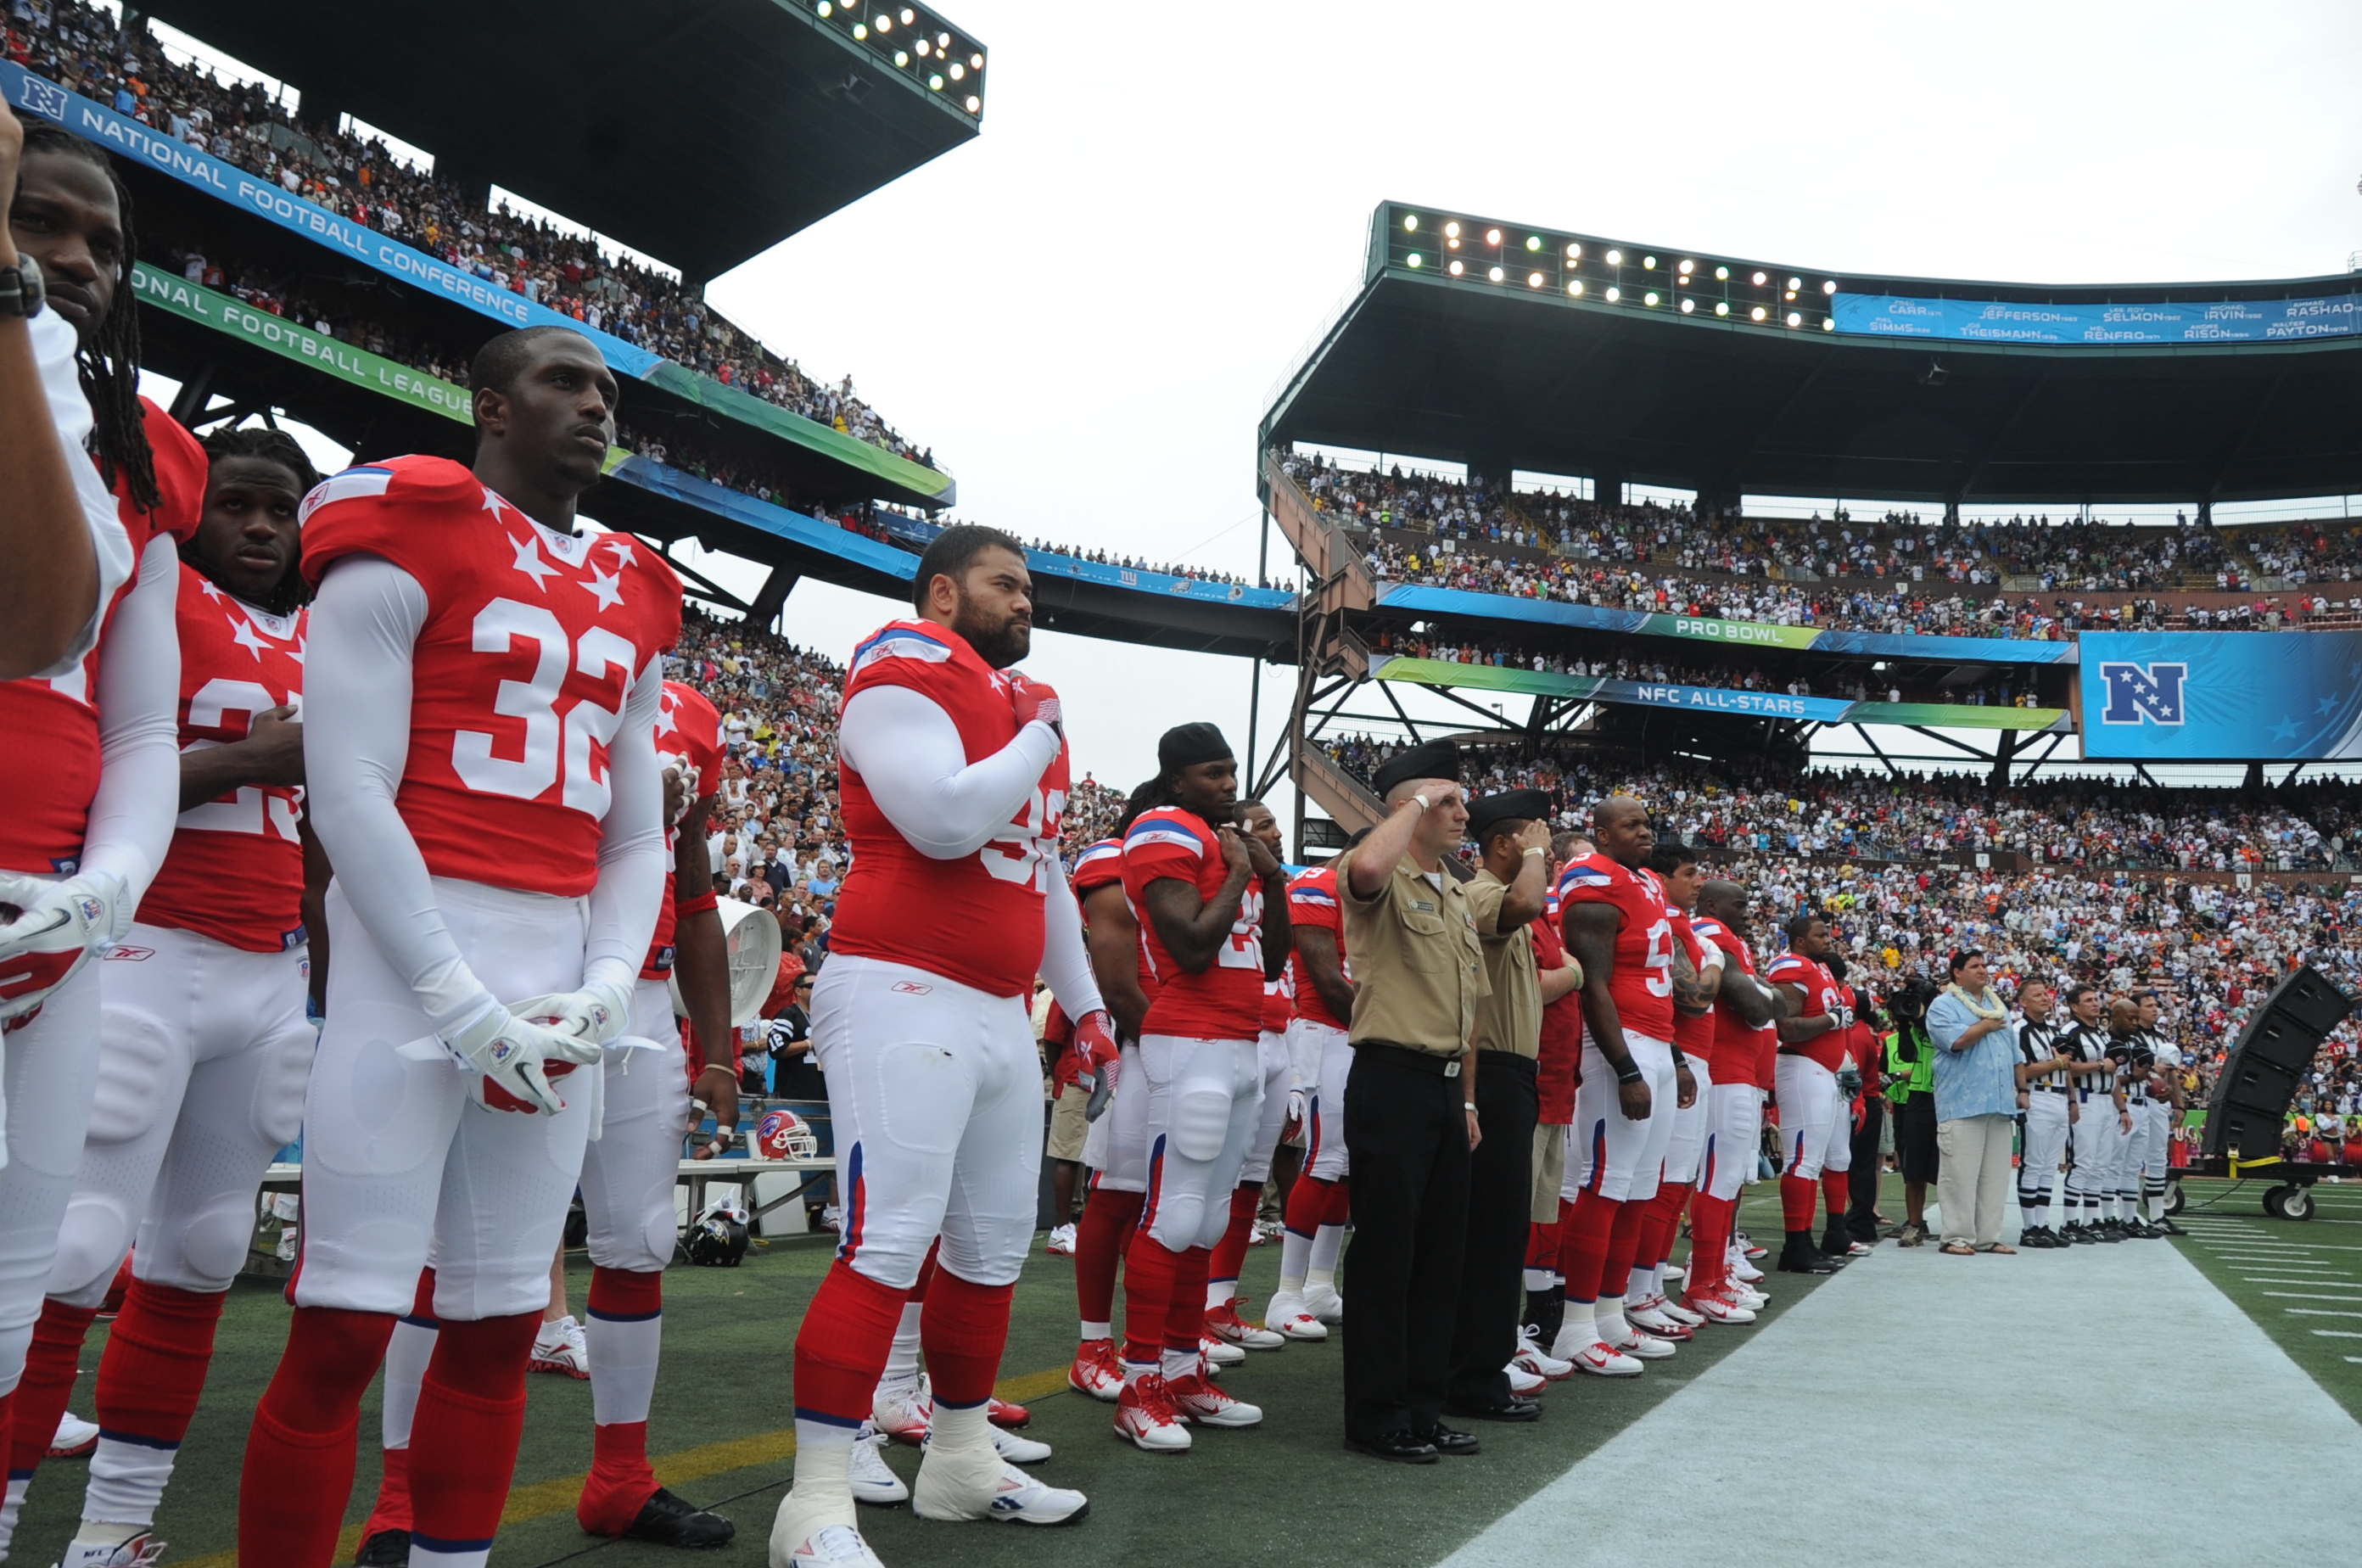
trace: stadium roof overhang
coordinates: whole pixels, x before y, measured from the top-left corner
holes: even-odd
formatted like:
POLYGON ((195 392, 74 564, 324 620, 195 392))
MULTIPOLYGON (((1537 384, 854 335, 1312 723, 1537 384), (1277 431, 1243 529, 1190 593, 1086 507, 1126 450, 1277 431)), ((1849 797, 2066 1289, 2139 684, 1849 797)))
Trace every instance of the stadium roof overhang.
POLYGON ((2172 286, 2068 287, 1846 276, 1453 216, 1440 209, 1383 204, 1374 217, 1365 285, 1286 386, 1261 429, 1264 443, 1302 441, 1462 463, 1501 480, 1516 469, 1685 488, 1721 498, 1750 493, 1952 502, 2192 502, 2362 491, 2362 304, 2355 277, 2172 286))
POLYGON ((973 65, 984 47, 926 6, 898 4, 865 20, 867 8, 743 0, 654 6, 630 0, 579 0, 562 7, 429 0, 346 0, 327 13, 307 0, 163 0, 138 8, 287 82, 304 94, 305 112, 345 111, 436 155, 438 171, 467 183, 494 182, 707 280, 977 135, 986 72, 973 65))

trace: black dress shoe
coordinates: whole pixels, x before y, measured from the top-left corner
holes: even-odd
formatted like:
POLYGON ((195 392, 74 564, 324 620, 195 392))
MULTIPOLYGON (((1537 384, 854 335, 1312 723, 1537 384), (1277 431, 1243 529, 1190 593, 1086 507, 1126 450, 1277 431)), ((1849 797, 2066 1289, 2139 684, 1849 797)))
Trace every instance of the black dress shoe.
POLYGON ((1447 1402, 1444 1408, 1447 1413, 1463 1419, 1501 1422, 1530 1422, 1540 1419, 1542 1408, 1539 1401, 1512 1397, 1499 1403, 1482 1405, 1447 1402))
POLYGON ((1841 1263, 1820 1253, 1808 1242, 1799 1246, 1786 1246, 1782 1249, 1775 1272, 1811 1275, 1833 1275, 1843 1266, 1841 1263))
POLYGON ((1410 1464, 1428 1464, 1437 1463, 1440 1456, 1436 1448, 1406 1428, 1384 1433, 1374 1439, 1365 1441, 1348 1436, 1344 1445, 1351 1451, 1384 1460, 1410 1464))
POLYGON ((2186 1236, 2190 1233, 2171 1220, 2164 1220, 2161 1227, 2163 1234, 2169 1237, 2186 1236))
POLYGON ((2091 1229, 2078 1223, 2070 1225, 2064 1234, 2071 1244, 2096 1244, 2097 1237, 2091 1229))
POLYGON ((1458 1457, 1474 1456, 1481 1452, 1481 1441, 1475 1435, 1452 1430, 1439 1423, 1420 1435, 1440 1455, 1458 1457))
POLYGON ((360 1568, 405 1568, 409 1562, 411 1532, 405 1529, 388 1529, 376 1532, 362 1542, 353 1561, 360 1568))
POLYGON ((699 1508, 661 1486, 647 1501, 624 1534, 624 1538, 679 1548, 695 1549, 716 1548, 728 1543, 734 1536, 734 1525, 725 1518, 699 1508))

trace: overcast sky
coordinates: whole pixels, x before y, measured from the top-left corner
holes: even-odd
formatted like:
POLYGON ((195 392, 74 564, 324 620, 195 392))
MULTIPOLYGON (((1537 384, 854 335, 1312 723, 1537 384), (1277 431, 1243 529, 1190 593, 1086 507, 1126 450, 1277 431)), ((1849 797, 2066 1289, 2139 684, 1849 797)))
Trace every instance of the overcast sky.
MULTIPOLYGON (((981 136, 714 282, 715 304, 818 374, 852 374, 862 395, 957 474, 962 516, 1020 533, 1251 573, 1255 566, 1254 430, 1274 389, 1357 285, 1371 208, 1386 197, 1678 249, 1722 250, 1817 270, 2061 282, 2235 279, 2338 272, 2362 246, 2362 4, 1869 6, 1302 4, 1086 6, 944 0, 948 16, 991 50, 981 136)), ((1152 770, 1155 735, 1170 723, 1210 717, 1244 745, 1249 671, 1242 662, 1043 635, 1030 668, 1065 691, 1081 767, 1122 782, 1152 770)), ((789 634, 840 657, 893 605, 811 582, 789 602, 789 634)), ((1294 671, 1266 672, 1266 738, 1294 671)))

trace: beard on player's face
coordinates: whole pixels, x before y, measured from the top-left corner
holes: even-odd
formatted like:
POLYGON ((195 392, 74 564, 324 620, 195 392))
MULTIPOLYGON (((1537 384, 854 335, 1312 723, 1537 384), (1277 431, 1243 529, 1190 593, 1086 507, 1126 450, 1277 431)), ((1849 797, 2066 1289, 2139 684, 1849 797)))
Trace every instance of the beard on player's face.
POLYGON ((997 611, 960 590, 952 627, 989 667, 999 670, 1022 661, 1030 652, 1031 619, 1009 610, 997 611))

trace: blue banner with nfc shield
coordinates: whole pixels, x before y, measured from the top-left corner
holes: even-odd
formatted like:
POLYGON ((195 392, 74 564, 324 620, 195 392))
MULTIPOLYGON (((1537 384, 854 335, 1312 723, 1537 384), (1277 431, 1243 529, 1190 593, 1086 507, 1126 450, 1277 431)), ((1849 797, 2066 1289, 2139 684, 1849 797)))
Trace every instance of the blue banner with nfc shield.
POLYGON ((2082 747, 2086 757, 2128 760, 2323 760, 2362 757, 2362 632, 2326 631, 2274 633, 2086 633, 2081 635, 2080 672, 2082 747))
POLYGON ((1967 341, 2069 346, 2272 342, 2352 335, 2362 331, 2362 295, 2353 293, 2304 298, 2153 302, 2032 302, 1840 293, 1834 300, 1834 316, 1838 333, 1967 341))

